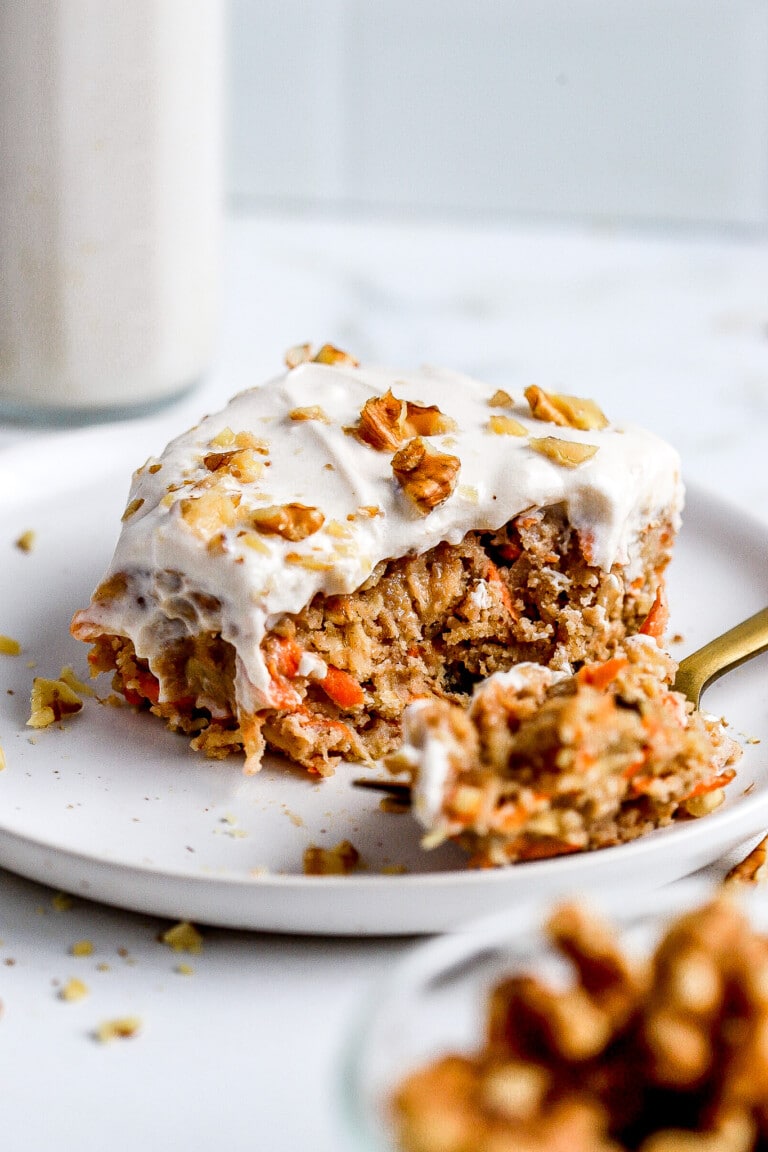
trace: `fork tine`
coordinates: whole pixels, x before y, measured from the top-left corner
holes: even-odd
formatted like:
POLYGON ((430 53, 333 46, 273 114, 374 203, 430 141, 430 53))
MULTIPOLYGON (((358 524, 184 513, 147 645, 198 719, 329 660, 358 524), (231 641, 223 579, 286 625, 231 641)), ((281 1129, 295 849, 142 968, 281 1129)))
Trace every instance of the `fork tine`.
POLYGON ((382 779, 356 778, 352 782, 355 787, 372 791, 382 792, 391 796, 406 804, 410 804, 412 794, 410 785, 382 779))

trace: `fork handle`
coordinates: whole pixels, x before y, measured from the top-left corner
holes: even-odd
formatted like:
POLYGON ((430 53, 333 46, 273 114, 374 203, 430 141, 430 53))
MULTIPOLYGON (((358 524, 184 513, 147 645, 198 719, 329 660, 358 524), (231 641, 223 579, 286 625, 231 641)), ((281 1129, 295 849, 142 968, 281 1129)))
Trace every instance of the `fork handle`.
POLYGON ((733 668, 768 649, 768 607, 727 631, 681 661, 674 684, 674 689, 682 693, 698 707, 702 692, 709 684, 733 668))

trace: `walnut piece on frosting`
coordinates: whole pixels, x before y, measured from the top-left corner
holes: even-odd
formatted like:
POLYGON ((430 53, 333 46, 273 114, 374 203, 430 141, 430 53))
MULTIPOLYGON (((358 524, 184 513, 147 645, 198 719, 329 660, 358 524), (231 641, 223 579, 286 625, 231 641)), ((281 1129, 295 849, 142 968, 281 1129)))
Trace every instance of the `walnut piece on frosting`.
POLYGON ((284 363, 290 371, 302 364, 312 360, 312 347, 310 343, 305 343, 293 346, 286 351, 284 358, 284 363))
POLYGON ((510 408, 514 406, 514 401, 510 394, 506 391, 502 389, 498 389, 488 400, 488 406, 494 407, 510 408))
POLYGON ((129 502, 124 511, 121 518, 122 523, 126 521, 145 504, 144 498, 134 498, 129 502))
POLYGON ((220 491, 211 490, 203 492, 199 497, 181 499, 179 507, 182 519, 197 536, 207 541, 224 528, 234 526, 237 521, 239 497, 220 491))
POLYGON ((528 435, 528 430, 519 422, 513 418, 505 415, 497 415, 493 414, 488 421, 488 430, 495 435, 510 435, 518 437, 524 437, 528 435))
POLYGON ((258 453, 253 447, 240 449, 209 453, 205 456, 203 462, 207 470, 212 473, 224 473, 243 483, 252 483, 259 479, 263 471, 264 463, 258 456, 264 453, 258 453))
POLYGON ((392 459, 392 469, 395 477, 405 493, 422 513, 427 514, 447 500, 455 489, 460 469, 460 460, 455 456, 430 450, 421 437, 415 437, 399 450, 392 459))
POLYGON ((321 406, 316 406, 297 407, 291 410, 288 415, 291 421, 298 422, 313 421, 317 421, 328 424, 330 422, 329 418, 321 406))
POLYGON ((251 526, 265 535, 278 535, 291 542, 298 542, 314 534, 324 525, 325 517, 319 509, 299 503, 290 503, 282 505, 274 505, 252 511, 249 516, 251 526))
POLYGON ((313 347, 311 343, 303 343, 292 347, 285 353, 284 362, 291 371, 304 363, 312 362, 329 365, 344 364, 355 367, 359 366, 359 361, 350 354, 330 344, 324 344, 313 356, 313 347))
POLYGON ((576 441, 563 440, 555 437, 546 437, 542 438, 530 438, 529 443, 534 450, 547 457, 557 464, 565 467, 574 468, 595 456, 598 450, 597 446, 576 441))
POLYGON ((359 367, 359 361, 352 355, 330 344, 324 344, 313 357, 313 362, 327 365, 344 364, 354 367, 359 367))
POLYGON ((369 399, 363 407, 357 427, 352 430, 360 441, 379 451, 395 451, 408 440, 416 436, 434 436, 456 431, 457 425, 453 419, 443 414, 436 405, 428 406, 398 399, 390 389, 382 396, 369 399))
POLYGON ((548 393, 536 385, 531 385, 525 391, 525 396, 528 401, 533 417, 546 422, 551 422, 563 427, 570 427, 582 430, 599 430, 607 427, 608 421, 601 409, 593 400, 561 394, 548 393))

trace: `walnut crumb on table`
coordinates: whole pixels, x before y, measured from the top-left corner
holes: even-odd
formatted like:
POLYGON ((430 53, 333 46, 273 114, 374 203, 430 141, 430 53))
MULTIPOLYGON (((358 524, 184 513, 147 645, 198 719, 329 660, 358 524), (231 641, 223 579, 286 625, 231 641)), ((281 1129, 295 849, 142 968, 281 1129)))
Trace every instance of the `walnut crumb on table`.
POLYGON ((72 944, 69 950, 71 955, 78 957, 87 957, 93 955, 94 947, 93 942, 87 939, 83 939, 72 944))
POLYGON ((203 944, 203 937, 192 923, 184 921, 176 924, 162 933, 159 938, 160 942, 164 943, 176 952, 185 952, 198 955, 202 950, 203 944))
POLYGON ((34 547, 36 542, 36 533, 32 530, 26 530, 15 540, 15 547, 25 553, 30 553, 34 547))
POLYGON ((129 1039, 134 1037, 141 1031, 141 1020, 137 1017, 122 1017, 104 1021, 99 1025, 94 1033, 94 1038, 103 1044, 116 1039, 129 1039))
POLYGON ((58 994, 60 999, 67 1002, 74 1002, 79 1001, 85 998, 89 995, 89 988, 83 981, 77 978, 71 978, 67 982, 60 990, 58 994))

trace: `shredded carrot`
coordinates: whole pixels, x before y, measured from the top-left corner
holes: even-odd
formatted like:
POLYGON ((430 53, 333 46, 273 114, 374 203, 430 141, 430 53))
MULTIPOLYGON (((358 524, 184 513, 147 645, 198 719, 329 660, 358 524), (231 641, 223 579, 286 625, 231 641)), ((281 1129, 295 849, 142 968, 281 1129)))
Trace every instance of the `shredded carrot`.
POLYGON ((647 635, 655 639, 660 643, 668 626, 669 618, 669 610, 664 585, 660 583, 657 590, 654 602, 647 616, 639 630, 641 634, 647 635))
POLYGON ((599 690, 606 688, 629 663, 627 659, 622 657, 616 657, 603 662, 584 665, 576 674, 576 678, 579 683, 593 687, 599 690))
POLYGON ((151 704, 157 704, 159 697, 159 682, 155 676, 147 670, 139 670, 135 678, 136 688, 125 686, 122 691, 127 702, 132 706, 141 707, 147 702, 151 704))
POLYGON ((139 671, 137 678, 140 693, 153 704, 158 703, 160 686, 158 680, 150 671, 139 671))
POLYGON ((286 711, 294 711, 302 699, 290 683, 297 674, 303 650, 296 641, 288 638, 271 636, 266 647, 266 665, 271 677, 270 694, 272 707, 286 711))
POLYGON ((489 561, 486 575, 486 579, 490 582, 499 586, 502 602, 504 606, 513 618, 517 619, 518 615, 514 607, 509 589, 504 582, 497 567, 493 562, 489 561))
POLYGON ((328 697, 339 707, 343 709, 353 709, 361 706, 364 702, 364 694, 360 685, 349 673, 329 665, 326 676, 319 682, 328 697))
POLYGON ((291 679, 297 675, 302 655, 302 649, 296 641, 285 637, 271 637, 269 643, 267 666, 272 675, 276 674, 291 679))
POLYGON ((727 785, 732 781, 736 774, 735 769, 726 769, 724 772, 713 777, 706 781, 699 782, 683 800, 689 800, 709 793, 727 785))

